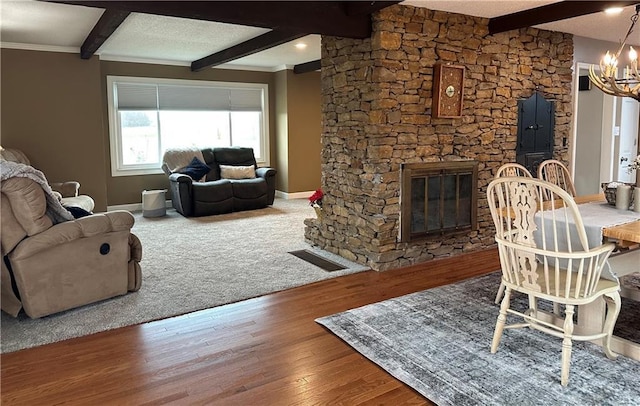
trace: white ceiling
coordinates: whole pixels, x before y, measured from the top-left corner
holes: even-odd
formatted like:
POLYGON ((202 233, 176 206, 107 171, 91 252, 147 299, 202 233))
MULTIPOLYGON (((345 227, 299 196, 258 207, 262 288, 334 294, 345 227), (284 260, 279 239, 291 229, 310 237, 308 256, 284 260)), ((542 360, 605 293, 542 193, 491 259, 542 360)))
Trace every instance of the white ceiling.
POLYGON ((105 42, 98 51, 104 57, 155 59, 174 59, 180 61, 191 61, 204 57, 203 52, 213 53, 224 49, 230 44, 236 44, 269 31, 269 29, 243 26, 195 20, 190 21, 178 18, 136 13, 132 13, 105 42))
MULTIPOLYGON (((132 13, 96 53, 100 55, 101 59, 172 64, 189 66, 191 62, 263 34, 267 29, 188 19, 132 13)), ((29 0, 0 0, 0 40, 2 47, 70 52, 79 53, 80 46, 102 14, 102 9, 29 0)), ((223 68, 250 69, 273 71, 314 60, 320 59, 320 35, 309 35, 302 38, 219 66, 223 68), (307 47, 301 50, 294 46, 298 43, 305 43, 307 47)), ((536 27, 612 42, 619 42, 626 33, 635 7, 629 5, 620 15, 610 16, 600 13, 540 25, 536 27)), ((494 17, 557 2, 558 0, 547 1, 525 0, 521 1, 407 0, 403 4, 488 18, 494 17)), ((640 26, 632 35, 630 43, 640 46, 640 26)))
POLYGON ((553 3, 559 2, 560 0, 541 1, 539 0, 522 0, 518 1, 500 0, 487 1, 451 0, 404 0, 402 4, 428 8, 432 10, 438 10, 480 17, 490 18, 500 16, 538 7, 553 3))

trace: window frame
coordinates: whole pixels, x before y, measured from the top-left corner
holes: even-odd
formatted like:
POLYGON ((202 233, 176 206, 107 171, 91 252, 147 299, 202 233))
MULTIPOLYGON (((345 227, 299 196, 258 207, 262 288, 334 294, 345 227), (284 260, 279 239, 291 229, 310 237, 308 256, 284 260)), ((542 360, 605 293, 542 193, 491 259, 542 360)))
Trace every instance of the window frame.
MULTIPOLYGON (((260 145, 264 156, 255 158, 258 166, 270 166, 269 131, 269 105, 268 84, 263 83, 230 82, 195 80, 140 77, 107 75, 106 79, 109 135, 109 140, 111 171, 112 177, 162 174, 161 163, 156 164, 123 165, 121 127, 119 110, 117 104, 116 83, 128 83, 150 85, 178 85, 207 87, 231 89, 258 89, 262 91, 262 112, 260 145)), ((159 117, 160 109, 156 108, 156 113, 158 117, 158 137, 160 138, 161 125, 159 117)), ((158 147, 162 149, 161 140, 159 140, 158 147)), ((233 133, 230 137, 233 141, 233 133)))

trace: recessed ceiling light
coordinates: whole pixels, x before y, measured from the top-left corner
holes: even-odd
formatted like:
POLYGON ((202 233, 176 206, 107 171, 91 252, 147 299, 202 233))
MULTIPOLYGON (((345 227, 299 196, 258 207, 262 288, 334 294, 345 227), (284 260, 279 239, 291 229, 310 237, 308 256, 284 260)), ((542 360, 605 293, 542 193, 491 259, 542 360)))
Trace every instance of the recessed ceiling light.
POLYGON ((295 46, 296 48, 301 50, 306 48, 307 46, 307 44, 300 42, 298 43, 296 43, 295 46))
POLYGON ((606 9, 603 11, 607 14, 618 14, 622 12, 624 8, 620 7, 611 7, 606 9))

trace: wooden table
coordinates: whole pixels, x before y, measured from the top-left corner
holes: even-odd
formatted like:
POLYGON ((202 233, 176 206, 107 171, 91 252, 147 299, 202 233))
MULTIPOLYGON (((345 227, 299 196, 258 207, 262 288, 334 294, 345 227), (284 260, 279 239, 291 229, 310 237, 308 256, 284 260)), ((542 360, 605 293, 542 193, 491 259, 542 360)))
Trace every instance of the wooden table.
POLYGON ((637 221, 612 227, 607 227, 603 229, 603 236, 609 240, 615 241, 619 247, 624 248, 637 247, 640 243, 640 220, 637 221))
MULTIPOLYGON (((637 246, 640 244, 640 220, 616 226, 607 227, 603 228, 602 233, 606 239, 616 243, 617 247, 626 248, 637 246)), ((600 194, 589 195, 577 197, 574 200, 579 204, 593 202, 602 202, 606 201, 604 194, 600 193, 600 194)))

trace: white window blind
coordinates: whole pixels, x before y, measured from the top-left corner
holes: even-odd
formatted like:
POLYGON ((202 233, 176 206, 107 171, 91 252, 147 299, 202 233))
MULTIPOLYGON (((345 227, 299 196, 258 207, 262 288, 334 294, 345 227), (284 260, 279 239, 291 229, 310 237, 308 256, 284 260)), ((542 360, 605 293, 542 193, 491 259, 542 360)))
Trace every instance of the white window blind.
POLYGON ((262 111, 262 91, 258 89, 233 89, 229 91, 229 110, 234 111, 262 111))
POLYGON ((162 110, 192 110, 225 111, 229 111, 229 90, 222 88, 206 87, 170 86, 160 85, 158 89, 159 97, 159 108, 162 110))
POLYGON ((116 99, 118 103, 118 109, 127 110, 142 110, 157 109, 158 105, 157 86, 153 84, 123 83, 116 83, 116 99))
POLYGON ((219 87, 199 86, 154 85, 131 83, 116 83, 117 92, 118 108, 124 110, 144 110, 151 109, 168 110, 197 111, 262 111, 262 91, 258 89, 244 89, 240 88, 232 89, 219 87))

